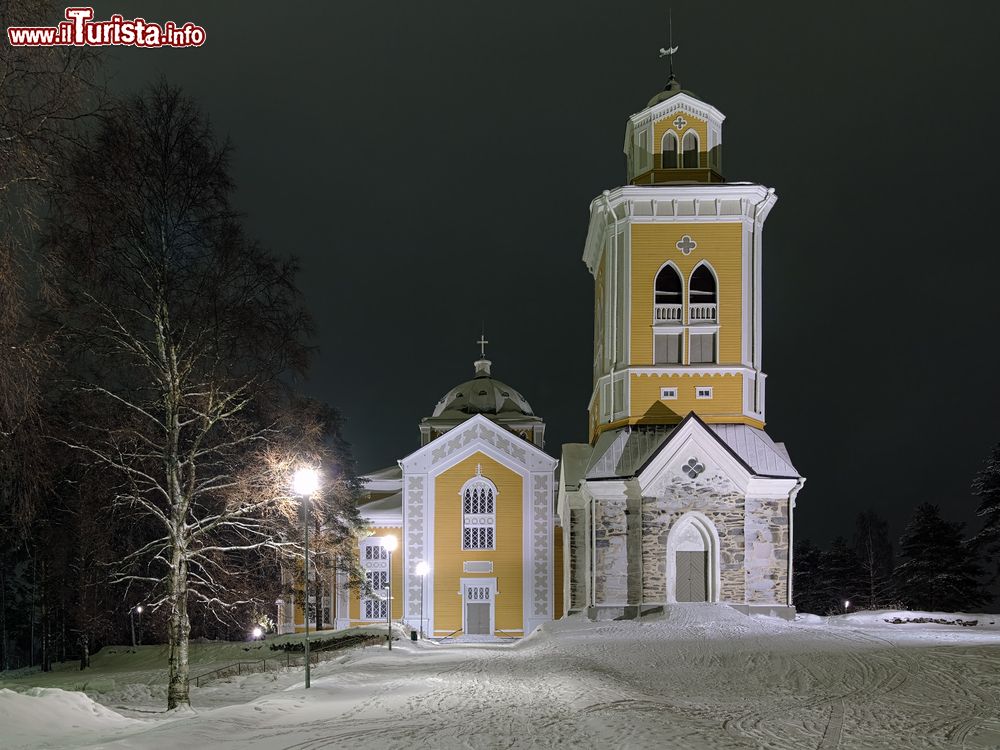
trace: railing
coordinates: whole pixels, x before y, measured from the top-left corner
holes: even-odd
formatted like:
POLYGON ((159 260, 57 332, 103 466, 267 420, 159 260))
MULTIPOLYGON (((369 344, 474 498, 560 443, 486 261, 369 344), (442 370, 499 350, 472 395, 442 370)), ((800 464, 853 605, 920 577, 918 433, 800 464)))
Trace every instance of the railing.
POLYGON ((658 304, 654 304, 654 323, 681 323, 682 308, 682 304, 658 304))
MULTIPOLYGON (((290 651, 285 651, 284 656, 276 656, 253 661, 242 661, 229 664, 217 669, 189 678, 188 683, 194 683, 197 688, 201 683, 214 679, 221 679, 227 677, 266 671, 270 662, 272 668, 290 667, 305 663, 305 654, 297 655, 290 651)), ((382 640, 382 636, 366 633, 339 638, 333 643, 315 648, 310 650, 310 664, 318 664, 321 654, 358 645, 366 647, 371 643, 382 640)))
POLYGON ((698 303, 689 305, 689 322, 717 322, 717 307, 716 303, 698 303))

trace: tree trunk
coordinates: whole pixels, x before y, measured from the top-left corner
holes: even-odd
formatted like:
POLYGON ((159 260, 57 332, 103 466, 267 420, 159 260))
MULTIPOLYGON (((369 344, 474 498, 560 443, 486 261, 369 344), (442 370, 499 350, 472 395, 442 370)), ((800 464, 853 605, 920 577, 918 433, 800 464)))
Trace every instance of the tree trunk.
POLYGON ((3 563, 0 567, 0 670, 5 671, 9 669, 9 660, 7 638, 6 615, 6 577, 5 572, 6 558, 4 558, 3 563))
POLYGON ((168 671, 168 710, 190 705, 188 678, 189 678, 189 663, 188 658, 190 625, 187 607, 187 563, 180 550, 175 548, 173 556, 170 580, 170 595, 171 608, 168 629, 169 650, 168 671))
POLYGON ((90 666, 89 636, 86 632, 82 632, 79 639, 80 653, 80 670, 82 671, 90 666))

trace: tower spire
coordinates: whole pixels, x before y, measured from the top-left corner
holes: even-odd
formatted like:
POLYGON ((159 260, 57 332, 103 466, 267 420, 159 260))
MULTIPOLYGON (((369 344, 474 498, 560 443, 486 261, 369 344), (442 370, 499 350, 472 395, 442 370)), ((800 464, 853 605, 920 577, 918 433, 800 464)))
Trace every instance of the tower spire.
POLYGON ((668 57, 669 67, 669 75, 666 88, 669 90, 672 85, 676 84, 676 79, 673 66, 673 57, 680 47, 673 45, 672 38, 672 8, 668 10, 668 45, 666 48, 660 47, 659 54, 659 58, 668 57))

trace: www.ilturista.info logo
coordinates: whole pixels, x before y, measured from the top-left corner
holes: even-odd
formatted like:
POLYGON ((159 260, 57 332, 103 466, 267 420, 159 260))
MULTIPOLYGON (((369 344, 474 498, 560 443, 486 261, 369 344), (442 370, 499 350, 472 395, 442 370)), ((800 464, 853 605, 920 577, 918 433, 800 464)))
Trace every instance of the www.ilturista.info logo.
POLYGON ((65 11, 66 20, 52 27, 8 27, 7 33, 10 46, 109 46, 114 45, 144 47, 190 47, 203 45, 206 38, 205 28, 189 22, 178 24, 170 21, 160 24, 137 18, 129 20, 118 14, 112 15, 108 21, 93 22, 94 10, 90 7, 68 7, 65 11))

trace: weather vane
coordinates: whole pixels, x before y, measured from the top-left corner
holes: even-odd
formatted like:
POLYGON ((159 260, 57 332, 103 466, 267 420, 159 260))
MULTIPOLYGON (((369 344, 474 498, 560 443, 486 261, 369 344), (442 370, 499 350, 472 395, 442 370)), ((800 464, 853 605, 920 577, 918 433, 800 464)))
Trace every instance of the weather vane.
POLYGON ((673 55, 677 52, 679 47, 672 44, 672 8, 668 12, 668 47, 665 48, 661 47, 659 51, 659 58, 669 57, 669 79, 674 80, 673 59, 673 55))

